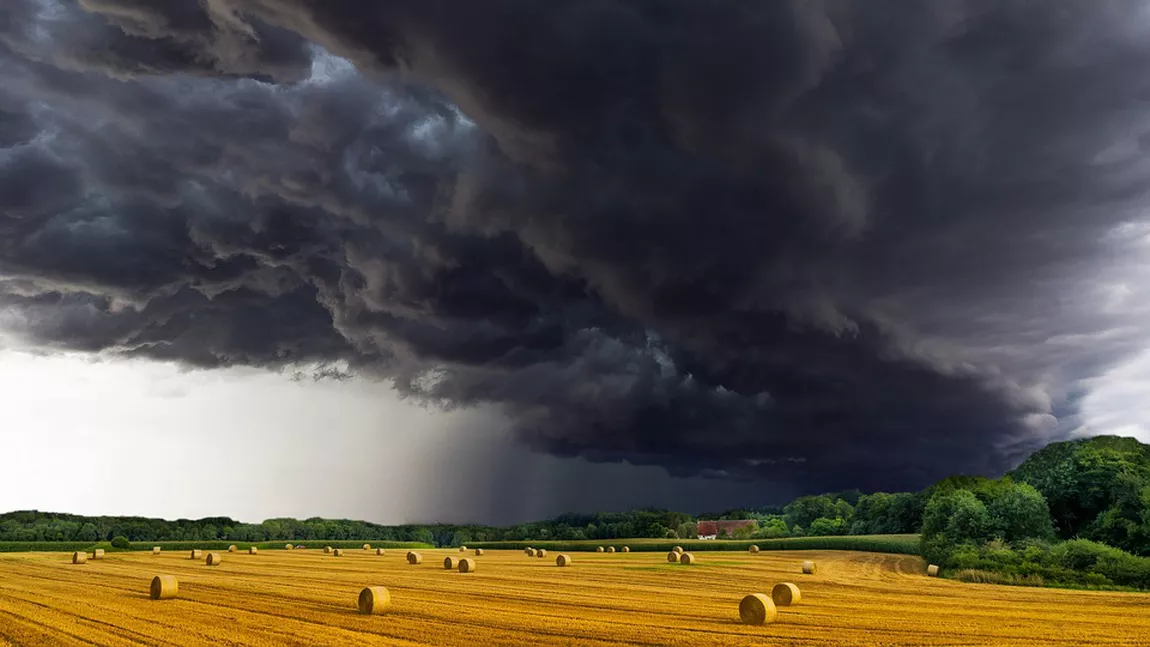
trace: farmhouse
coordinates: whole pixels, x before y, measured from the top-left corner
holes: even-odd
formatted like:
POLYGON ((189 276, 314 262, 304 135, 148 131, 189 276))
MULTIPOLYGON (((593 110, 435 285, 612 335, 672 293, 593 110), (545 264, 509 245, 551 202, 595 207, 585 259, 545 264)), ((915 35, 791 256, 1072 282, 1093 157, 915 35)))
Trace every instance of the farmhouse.
POLYGON ((696 530, 697 538, 702 540, 717 539, 720 535, 729 536, 733 536, 736 530, 750 527, 752 530, 758 527, 757 521, 753 520, 719 520, 717 521, 698 521, 696 530))

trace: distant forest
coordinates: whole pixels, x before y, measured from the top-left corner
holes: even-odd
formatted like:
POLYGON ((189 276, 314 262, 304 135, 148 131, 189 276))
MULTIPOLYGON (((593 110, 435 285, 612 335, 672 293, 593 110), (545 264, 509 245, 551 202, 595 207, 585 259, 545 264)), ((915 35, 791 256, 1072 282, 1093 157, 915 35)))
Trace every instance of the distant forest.
POLYGON ((34 511, 21 511, 0 515, 0 541, 34 542, 53 541, 107 541, 119 537, 141 542, 159 541, 218 540, 257 542, 279 540, 346 540, 413 541, 448 547, 478 541, 559 540, 642 538, 694 539, 697 519, 756 519, 759 526, 741 529, 722 538, 742 539, 826 535, 918 533, 926 500, 924 493, 875 494, 863 495, 857 491, 804 497, 782 506, 710 513, 694 516, 685 513, 651 509, 619 513, 565 514, 550 520, 520 524, 503 528, 479 525, 436 524, 387 526, 352 520, 276 518, 252 525, 225 517, 173 521, 135 517, 92 517, 34 511))
POLYGON ((230 540, 239 542, 329 540, 417 541, 444 547, 483 541, 558 541, 631 538, 694 539, 697 519, 755 519, 758 525, 737 530, 731 539, 774 538, 812 536, 922 533, 922 556, 963 579, 1025 584, 1059 583, 1083 586, 1150 587, 1150 505, 1150 447, 1130 438, 1106 436, 1050 444, 1000 480, 969 476, 951 476, 919 492, 864 494, 854 491, 801 497, 787 504, 698 515, 660 510, 637 510, 623 513, 565 514, 550 520, 505 527, 442 524, 387 526, 352 520, 279 518, 249 525, 226 517, 172 521, 131 517, 90 517, 33 511, 0 514, 0 541, 19 542, 68 541, 98 542, 122 538, 132 541, 230 540))
POLYGON ((173 521, 135 517, 92 517, 34 511, 19 511, 0 515, 0 541, 36 542, 49 541, 109 541, 117 537, 140 542, 205 540, 228 540, 242 542, 325 540, 415 541, 441 546, 454 546, 468 542, 534 539, 603 539, 645 537, 667 537, 671 528, 694 531, 692 516, 682 513, 654 510, 586 515, 564 515, 552 520, 501 528, 479 525, 434 524, 387 526, 354 520, 312 518, 304 520, 285 518, 269 519, 257 524, 250 524, 224 517, 173 521))

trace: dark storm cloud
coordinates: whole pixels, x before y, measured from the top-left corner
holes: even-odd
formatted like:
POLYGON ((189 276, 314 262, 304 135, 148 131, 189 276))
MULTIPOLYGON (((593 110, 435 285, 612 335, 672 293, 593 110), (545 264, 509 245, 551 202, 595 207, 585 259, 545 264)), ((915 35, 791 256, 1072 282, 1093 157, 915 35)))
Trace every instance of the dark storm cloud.
POLYGON ((136 0, 14 0, 5 4, 5 15, 0 16, 0 40, 22 56, 47 62, 71 69, 101 71, 120 78, 141 74, 184 72, 228 76, 241 76, 288 81, 306 76, 311 56, 310 47, 299 35, 254 19, 239 25, 220 14, 206 12, 200 0, 136 0))
POLYGON ((0 22, 2 219, 5 325, 43 344, 181 360, 197 365, 345 363, 358 372, 392 380, 400 391, 447 406, 499 405, 523 444, 557 455, 665 466, 674 473, 789 481, 801 489, 914 487, 949 472, 1000 472, 1023 452, 1072 428, 1082 385, 1140 347, 1146 331, 1134 309, 1107 296, 1126 276, 1145 179, 1147 16, 1139 3, 930 2, 523 2, 218 0, 163 4, 123 0, 19 1, 0 22))

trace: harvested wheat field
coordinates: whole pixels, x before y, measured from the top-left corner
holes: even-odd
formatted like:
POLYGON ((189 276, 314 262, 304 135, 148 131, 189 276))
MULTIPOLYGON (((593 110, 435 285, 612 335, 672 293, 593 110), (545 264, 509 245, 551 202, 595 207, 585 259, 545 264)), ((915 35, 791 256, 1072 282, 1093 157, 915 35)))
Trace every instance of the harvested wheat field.
POLYGON ((458 550, 426 550, 423 565, 410 566, 400 550, 380 556, 356 550, 335 561, 319 552, 278 551, 234 555, 215 568, 179 553, 109 553, 104 560, 72 565, 71 554, 0 554, 0 645, 21 647, 71 645, 432 645, 436 646, 611 645, 806 645, 980 645, 1122 645, 1130 647, 1150 645, 1150 595, 1021 588, 961 583, 926 576, 923 561, 910 556, 834 551, 710 552, 691 569, 667 562, 664 552, 580 553, 569 568, 556 568, 552 560, 527 559, 521 551, 486 551, 475 574, 442 569, 442 560, 458 550), (791 581, 801 589, 801 603, 779 609, 775 623, 752 627, 739 623, 739 603, 747 593, 771 594, 774 583, 791 581), (368 586, 385 586, 391 602, 380 615, 362 615, 357 608, 360 592, 368 586), (151 601, 150 581, 161 573, 178 578, 178 598, 151 601), (799 572, 807 559, 819 564, 815 576, 799 572))

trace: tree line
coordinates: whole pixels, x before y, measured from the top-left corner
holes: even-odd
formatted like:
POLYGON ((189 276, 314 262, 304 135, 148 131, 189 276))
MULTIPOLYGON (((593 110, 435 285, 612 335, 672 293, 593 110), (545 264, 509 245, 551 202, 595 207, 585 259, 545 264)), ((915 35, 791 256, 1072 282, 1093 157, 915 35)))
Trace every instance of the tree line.
POLYGON ((929 561, 950 570, 957 578, 975 581, 1040 585, 1050 583, 1089 587, 1124 586, 1150 590, 1150 490, 1150 447, 1130 438, 1107 436, 1051 444, 1033 455, 1005 477, 997 480, 974 477, 951 477, 930 487, 922 523, 922 555, 929 561))
POLYGON ((925 492, 874 493, 866 494, 854 490, 842 492, 800 497, 783 506, 772 506, 750 509, 737 509, 709 515, 701 515, 700 518, 725 520, 755 519, 759 527, 737 530, 728 537, 733 539, 849 535, 904 534, 920 532, 923 512, 929 495, 925 492))
POLYGON ((169 520, 137 517, 98 516, 94 517, 35 511, 14 512, 0 515, 0 541, 28 542, 75 541, 98 542, 123 537, 132 542, 229 540, 242 542, 328 540, 417 541, 445 547, 481 541, 557 540, 564 541, 635 538, 691 539, 696 537, 696 522, 701 519, 757 519, 758 528, 746 528, 724 538, 740 539, 859 534, 918 533, 924 501, 921 494, 904 493, 863 495, 855 492, 802 497, 784 506, 697 515, 657 509, 643 509, 616 513, 564 514, 549 520, 518 524, 504 528, 481 525, 436 524, 388 526, 355 520, 274 518, 253 525, 225 517, 169 520))
POLYGON ((692 539, 699 519, 755 519, 758 524, 733 531, 731 539, 922 533, 922 556, 966 578, 1037 583, 1048 581, 1087 586, 1123 585, 1150 588, 1150 498, 1150 447, 1130 438, 1102 437, 1050 444, 1001 479, 953 475, 919 492, 863 493, 856 490, 800 497, 786 504, 697 515, 653 509, 614 513, 564 514, 553 519, 501 528, 481 525, 435 524, 388 526, 353 520, 275 518, 254 525, 223 517, 172 521, 134 517, 95 517, 28 511, 0 514, 0 542, 97 541, 122 537, 134 542, 231 540, 239 542, 333 540, 412 541, 451 547, 470 542, 542 540, 572 541, 635 538, 692 539))
POLYGON ((659 510, 636 510, 622 513, 566 514, 551 520, 522 524, 504 528, 471 524, 415 524, 388 526, 357 520, 312 518, 304 520, 285 518, 269 519, 257 524, 245 523, 226 517, 168 520, 138 517, 110 516, 87 516, 35 511, 22 511, 0 514, 0 542, 99 542, 121 537, 133 542, 200 541, 230 540, 239 542, 341 540, 412 541, 441 546, 452 546, 479 541, 614 539, 622 538, 678 536, 675 529, 694 531, 694 520, 689 514, 659 510))

